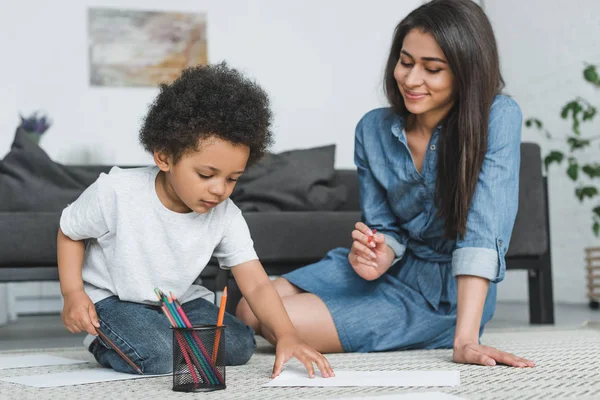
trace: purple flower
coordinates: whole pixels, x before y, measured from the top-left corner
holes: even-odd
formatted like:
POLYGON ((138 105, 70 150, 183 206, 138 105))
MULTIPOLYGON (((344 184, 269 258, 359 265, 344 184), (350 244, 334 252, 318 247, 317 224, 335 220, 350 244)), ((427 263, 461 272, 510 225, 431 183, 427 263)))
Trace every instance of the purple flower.
POLYGON ((41 115, 38 119, 38 112, 34 112, 33 114, 26 118, 20 115, 21 121, 19 128, 21 128, 27 132, 37 134, 41 136, 51 125, 51 121, 45 115, 41 115))

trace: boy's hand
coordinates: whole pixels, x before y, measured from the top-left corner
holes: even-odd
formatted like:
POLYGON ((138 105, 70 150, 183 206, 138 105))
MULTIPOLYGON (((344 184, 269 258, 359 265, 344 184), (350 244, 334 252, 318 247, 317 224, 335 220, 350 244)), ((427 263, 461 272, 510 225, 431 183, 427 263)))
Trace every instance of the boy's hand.
POLYGON ((357 222, 355 228, 352 232, 353 244, 350 252, 348 256, 348 260, 357 274, 366 280, 375 280, 385 273, 390 268, 395 256, 393 250, 386 244, 384 235, 380 234, 374 234, 368 226, 361 222, 357 222), (371 241, 368 240, 372 237, 371 241))
POLYGON ((62 320, 67 329, 72 333, 77 333, 85 331, 95 336, 97 335, 96 330, 100 326, 94 305, 88 295, 82 290, 81 291, 71 292, 64 295, 64 305, 62 315, 62 320))
POLYGON ((308 372, 310 378, 314 378, 314 369, 313 362, 317 364, 322 376, 326 378, 335 376, 335 375, 327 359, 321 354, 304 342, 296 334, 290 334, 277 339, 276 356, 272 376, 273 379, 281 373, 284 363, 295 357, 304 364, 308 372))

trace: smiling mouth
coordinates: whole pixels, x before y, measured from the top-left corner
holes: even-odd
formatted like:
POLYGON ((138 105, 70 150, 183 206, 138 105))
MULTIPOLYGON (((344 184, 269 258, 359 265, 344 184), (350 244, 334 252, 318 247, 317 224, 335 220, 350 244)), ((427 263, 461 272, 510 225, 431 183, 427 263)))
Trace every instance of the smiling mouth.
POLYGON ((405 89, 404 92, 405 92, 405 96, 409 98, 410 99, 420 99, 425 97, 426 95, 427 97, 427 93, 422 93, 412 92, 405 89))
POLYGON ((412 92, 409 90, 404 89, 404 94, 408 95, 406 96, 417 97, 422 97, 427 96, 427 93, 412 92))

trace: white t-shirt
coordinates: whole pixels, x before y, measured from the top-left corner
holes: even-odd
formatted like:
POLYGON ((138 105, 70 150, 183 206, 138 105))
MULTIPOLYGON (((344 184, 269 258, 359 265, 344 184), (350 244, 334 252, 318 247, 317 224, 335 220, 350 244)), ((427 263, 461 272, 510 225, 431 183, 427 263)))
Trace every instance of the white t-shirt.
POLYGON ((94 303, 115 294, 123 301, 151 304, 157 304, 157 299, 153 289, 157 287, 166 292, 172 292, 182 303, 202 297, 212 302, 213 293, 201 286, 193 284, 214 254, 222 268, 232 267, 257 258, 247 225, 238 207, 229 199, 203 214, 195 213, 177 213, 166 208, 159 199, 155 187, 155 180, 159 170, 156 166, 123 170, 115 167, 108 174, 101 174, 97 181, 85 190, 76 201, 63 210, 60 221, 60 227, 64 234, 75 241, 87 239, 82 273, 85 291, 94 303))

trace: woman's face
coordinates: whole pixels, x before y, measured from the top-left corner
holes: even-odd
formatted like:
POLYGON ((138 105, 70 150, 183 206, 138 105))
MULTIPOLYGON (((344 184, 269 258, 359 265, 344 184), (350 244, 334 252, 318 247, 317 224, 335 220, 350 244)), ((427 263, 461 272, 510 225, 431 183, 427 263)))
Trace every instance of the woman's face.
POLYGON ((430 113, 440 114, 442 118, 451 108, 454 102, 454 76, 441 49, 433 36, 418 29, 413 29, 405 36, 402 46, 399 60, 394 70, 394 75, 408 111, 415 115, 430 113))

